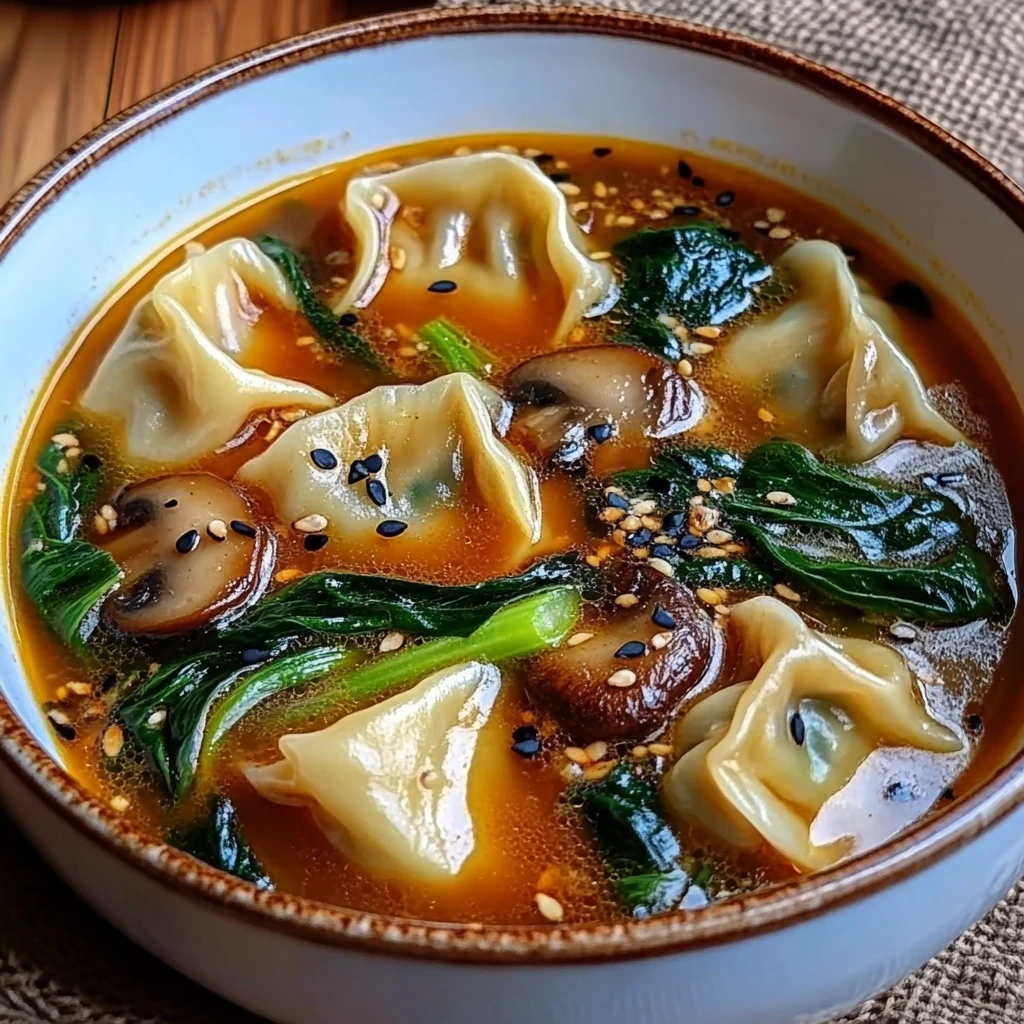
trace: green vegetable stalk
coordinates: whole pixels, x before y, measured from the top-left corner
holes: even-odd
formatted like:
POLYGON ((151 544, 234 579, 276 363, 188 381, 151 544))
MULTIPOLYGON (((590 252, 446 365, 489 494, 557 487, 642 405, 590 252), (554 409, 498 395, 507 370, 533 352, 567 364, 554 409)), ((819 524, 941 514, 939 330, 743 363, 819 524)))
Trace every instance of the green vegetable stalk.
POLYGON ((485 348, 458 331, 443 319, 436 319, 423 326, 419 332, 419 336, 429 347, 429 352, 442 366, 447 373, 464 372, 484 380, 490 375, 496 362, 495 357, 485 348))
POLYGON ((246 840, 238 821, 237 812, 232 802, 224 796, 212 797, 205 818, 192 827, 170 832, 167 837, 168 843, 210 865, 253 884, 259 889, 272 890, 274 885, 246 840))

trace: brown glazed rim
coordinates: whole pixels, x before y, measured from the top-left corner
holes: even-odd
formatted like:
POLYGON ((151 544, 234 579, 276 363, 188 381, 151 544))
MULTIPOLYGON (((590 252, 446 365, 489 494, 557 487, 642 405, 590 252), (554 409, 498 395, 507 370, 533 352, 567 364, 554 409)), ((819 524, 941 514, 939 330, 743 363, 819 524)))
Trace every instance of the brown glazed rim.
MULTIPOLYGON (((1024 755, 1020 756, 972 795, 892 843, 816 875, 803 877, 760 893, 693 912, 680 911, 651 919, 610 924, 512 927, 428 923, 347 910, 282 894, 261 892, 147 836, 88 793, 52 761, 0 697, 0 757, 66 821, 126 862, 180 893, 241 916, 246 922, 323 944, 469 963, 545 963, 601 961, 666 953, 744 938, 800 922, 809 916, 867 896, 921 870, 973 839, 1024 801, 1024 755)), ((1024 194, 1006 175, 939 127, 887 97, 836 72, 773 47, 732 34, 664 18, 594 9, 500 6, 496 8, 416 11, 337 26, 258 49, 195 75, 131 107, 83 138, 50 163, 0 210, 0 261, 8 257, 19 234, 61 190, 142 132, 215 93, 288 66, 337 53, 436 35, 508 31, 563 32, 619 36, 705 53, 790 80, 888 126, 959 174, 1024 230, 1024 194)))

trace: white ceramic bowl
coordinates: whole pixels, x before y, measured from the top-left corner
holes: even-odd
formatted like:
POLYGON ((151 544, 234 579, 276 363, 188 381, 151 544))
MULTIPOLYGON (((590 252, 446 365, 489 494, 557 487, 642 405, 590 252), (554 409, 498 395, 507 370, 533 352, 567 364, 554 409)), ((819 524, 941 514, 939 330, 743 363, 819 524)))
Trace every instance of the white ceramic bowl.
MULTIPOLYGON (((747 41, 677 23, 604 12, 500 8, 484 12, 425 12, 336 28, 264 49, 189 80, 119 116, 57 159, 0 213, 0 359, 0 459, 8 466, 35 398, 75 330, 121 280, 199 221, 275 181, 355 154, 433 136, 524 130, 643 139, 715 154, 797 186, 860 220, 920 269, 921 277, 954 296, 995 352, 1019 395, 1024 393, 1024 352, 1016 339, 1024 316, 1024 195, 979 157, 899 106, 822 68, 747 41)), ((41 852, 95 908, 149 950, 211 989, 276 1020, 309 1024, 338 1020, 518 1024, 539 1014, 568 1024, 777 1024, 825 1020, 905 976, 982 915, 1005 893, 1024 865, 1024 768, 1018 758, 979 792, 889 846, 816 876, 740 901, 615 927, 477 928, 389 920, 253 890, 143 836, 81 790, 59 767, 60 755, 25 683, 8 610, 0 634, 0 793, 41 852)))

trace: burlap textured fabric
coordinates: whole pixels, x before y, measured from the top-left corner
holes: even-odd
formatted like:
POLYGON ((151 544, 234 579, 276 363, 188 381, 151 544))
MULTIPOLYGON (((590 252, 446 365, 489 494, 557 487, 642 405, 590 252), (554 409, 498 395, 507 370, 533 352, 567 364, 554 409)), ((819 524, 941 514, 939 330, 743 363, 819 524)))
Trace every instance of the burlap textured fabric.
MULTIPOLYGON (((975 146, 1017 178, 1024 179, 1024 0, 620 0, 606 4, 676 16, 740 32, 775 43, 841 69, 911 105, 975 146)), ((257 1019, 212 997, 140 951, 90 912, 45 866, 4 817, 0 816, 0 1023, 11 1024, 253 1024, 257 1019)), ((1024 884, 1020 884, 985 920, 905 982, 844 1018, 841 1024, 1017 1024, 1024 1021, 1024 884)))

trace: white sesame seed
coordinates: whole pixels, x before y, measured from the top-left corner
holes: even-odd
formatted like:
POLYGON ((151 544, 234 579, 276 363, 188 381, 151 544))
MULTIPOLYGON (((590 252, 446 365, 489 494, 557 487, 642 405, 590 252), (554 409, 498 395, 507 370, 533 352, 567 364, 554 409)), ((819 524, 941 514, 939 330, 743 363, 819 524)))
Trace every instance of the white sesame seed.
POLYGON ((86 682, 76 681, 72 681, 67 684, 68 690, 77 696, 87 696, 91 694, 93 690, 92 684, 86 682))
POLYGON ((635 559, 642 560, 646 560, 650 553, 649 547, 632 548, 632 554, 635 559))
POLYGON ((309 347, 316 344, 316 338, 311 335, 303 335, 295 338, 295 345, 298 347, 309 347))
POLYGON ((890 625, 889 630, 890 634, 898 639, 907 640, 913 640, 917 638, 917 631, 915 627, 907 622, 897 621, 890 625))
POLYGON ((768 236, 773 239, 782 240, 787 239, 792 236, 792 231, 788 228, 780 226, 775 226, 769 231, 768 236))
POLYGON ((573 763, 581 765, 586 765, 590 763, 590 759, 585 749, 577 747, 571 746, 565 748, 564 753, 567 758, 573 763))
POLYGON ((686 349, 689 355, 694 356, 699 356, 706 355, 714 351, 714 346, 704 342, 691 342, 686 345, 686 349))
POLYGON ((599 251, 590 254, 591 259, 597 261, 602 261, 610 259, 612 255, 612 253, 608 251, 599 251))
POLYGON ((295 530, 305 533, 318 533, 323 531, 328 525, 328 519, 320 513, 314 513, 297 520, 292 525, 295 530))
POLYGON ((397 650, 402 647, 405 642, 405 636, 400 632, 395 631, 389 633, 384 636, 379 645, 378 649, 380 653, 386 653, 397 650))
POLYGON ((634 758, 641 759, 648 755, 648 748, 644 745, 637 745, 631 749, 631 754, 634 758))
POLYGON ((727 553, 722 547, 714 545, 707 545, 697 549, 695 553, 700 557, 709 559, 714 558, 722 558, 727 557, 727 553))
POLYGON ((597 554, 588 554, 585 558, 586 563, 594 568, 598 568, 602 564, 602 560, 597 554))
POLYGON ((635 500, 631 502, 631 507, 634 514, 641 516, 649 514, 655 511, 658 507, 656 502, 651 499, 642 499, 640 500, 635 500))
POLYGON ((709 493, 712 489, 712 485, 710 481, 704 478, 699 478, 696 483, 698 491, 705 493, 709 493))
POLYGON ((100 509, 100 514, 105 521, 109 522, 116 522, 117 518, 116 510, 109 504, 104 504, 100 509))
POLYGON ((605 523, 615 523, 622 519, 626 514, 624 510, 610 506, 603 509, 598 518, 605 523))
POLYGON ((222 540, 226 538, 228 534, 227 524, 222 519, 213 519, 207 525, 207 531, 210 536, 218 540, 222 540))
POLYGON ((670 577, 674 577, 676 571, 671 564, 662 558, 656 557, 648 559, 647 564, 652 568, 664 575, 670 577))
POLYGON ((769 221, 765 220, 757 220, 752 223, 755 229, 767 231, 770 227, 769 221))
POLYGON ((56 433, 50 439, 53 444, 65 449, 71 447, 75 447, 79 446, 79 439, 72 433, 56 433))
POLYGON ((644 515, 640 517, 642 525, 653 532, 659 531, 662 527, 662 520, 658 517, 650 515, 644 515))
POLYGON ((770 207, 766 211, 766 218, 769 223, 774 224, 780 223, 785 219, 786 213, 785 209, 770 207))
POLYGON ((608 750, 608 744, 603 741, 596 741, 585 747, 585 752, 590 760, 593 762, 601 761, 605 756, 608 750))
POLYGON ((677 371, 684 377, 691 377, 693 373, 693 365, 689 360, 684 358, 677 363, 677 371))
POLYGON ((650 641, 652 648, 659 651, 668 645, 672 638, 672 633, 668 631, 655 634, 650 641))
POLYGON ((614 217, 614 226, 630 226, 634 225, 636 221, 634 216, 630 215, 621 215, 614 217))
POLYGON ((583 770, 583 778, 587 781, 598 781, 607 776, 615 765, 615 761, 605 761, 600 763, 590 765, 583 770))
POLYGON ((385 196, 379 192, 372 195, 371 200, 372 205, 378 210, 382 210, 385 204, 385 196))
POLYGON ((168 714, 166 709, 161 708, 153 712, 147 719, 147 725, 152 728, 156 728, 160 726, 166 721, 168 714))
POLYGON ((543 151, 539 149, 531 147, 525 147, 522 152, 525 157, 532 159, 542 155, 543 151))
POLYGON ((594 195, 599 198, 605 198, 608 194, 607 186, 603 182, 599 181, 594 183, 592 190, 594 195))
POLYGON ((106 534, 109 530, 109 523, 98 513, 94 515, 94 527, 99 534, 106 534))
POLYGON ((48 712, 48 716, 55 725, 62 726, 70 725, 70 719, 66 713, 57 709, 53 709, 48 712))
POLYGON ((519 151, 517 147, 507 144, 502 144, 497 147, 498 151, 504 153, 518 155, 519 151))
POLYGON ((721 328, 714 326, 698 326, 693 332, 699 336, 710 339, 717 339, 721 334, 721 328))
POLYGON ((121 726, 115 724, 108 727, 103 734, 102 743, 102 747, 104 755, 109 758, 116 758, 120 754, 124 744, 124 735, 121 726))
POLYGON ((284 583, 288 582, 299 577, 303 574, 301 569, 295 568, 286 568, 277 572, 274 577, 277 582, 284 583))
POLYGON ((735 479, 730 477, 718 478, 712 481, 714 488, 721 493, 731 494, 735 489, 735 479))
POLYGON ((775 418, 773 414, 767 408, 761 407, 757 410, 757 417, 762 421, 769 424, 773 422, 775 418))
POLYGON ((71 446, 65 449, 65 456, 69 459, 77 459, 82 454, 80 446, 71 446))
POLYGON ((633 607, 639 603, 639 599, 635 594, 629 593, 624 593, 618 595, 615 599, 615 604, 620 607, 627 608, 633 607))
POLYGON ((543 917, 549 921, 556 923, 562 921, 564 917, 564 910, 560 902, 553 897, 544 893, 539 892, 535 894, 535 902, 539 911, 543 917))
POLYGON ((766 494, 766 500, 770 503, 778 505, 791 506, 797 504, 797 500, 791 493, 784 491, 773 491, 766 494))
POLYGON ((578 632, 570 636, 566 644, 571 647, 577 646, 593 638, 594 633, 590 632, 578 632))
POLYGON ((658 534, 653 539, 654 544, 664 544, 669 546, 673 546, 677 544, 677 539, 674 537, 667 534, 658 534))
POLYGON ((640 517, 634 514, 631 514, 624 517, 621 521, 620 525, 622 529, 630 532, 635 531, 640 529, 642 525, 642 521, 640 517))
POLYGON ((721 599, 715 591, 709 588, 701 587, 696 590, 696 596, 703 602, 711 606, 720 605, 721 599))
POLYGON ((717 545, 723 545, 728 543, 733 540, 733 535, 729 531, 720 529, 712 529, 705 534, 705 538, 710 544, 717 545))
POLYGON ((657 316, 657 321, 664 326, 671 330, 677 328, 680 324, 679 319, 669 314, 662 313, 657 316))
POLYGON ((58 462, 55 468, 58 475, 66 475, 69 471, 69 464, 66 458, 61 458, 58 462))
POLYGON ((666 219, 668 216, 668 212, 663 209, 650 209, 647 215, 650 220, 657 220, 666 219))
POLYGON ((637 676, 634 671, 627 669, 621 669, 611 674, 606 681, 607 685, 617 688, 627 688, 633 686, 637 680, 637 676))
POLYGON ((656 756, 670 756, 673 752, 673 747, 669 744, 657 742, 659 743, 654 743, 648 744, 648 752, 656 756))
POLYGON ((777 583, 773 589, 783 599, 794 603, 798 603, 802 600, 801 595, 783 583, 777 583))
POLYGON ((405 249, 398 246, 390 246, 389 251, 390 263, 393 270, 400 271, 405 267, 407 258, 405 249))
POLYGON ((128 798, 122 795, 115 795, 110 801, 110 805, 115 812, 124 813, 130 806, 130 802, 128 798))
POLYGON ((572 197, 578 196, 581 192, 580 186, 571 182, 558 182, 557 187, 563 194, 572 197))
POLYGON ((554 166, 556 170, 565 171, 569 170, 571 166, 569 162, 563 159, 556 159, 554 166))

